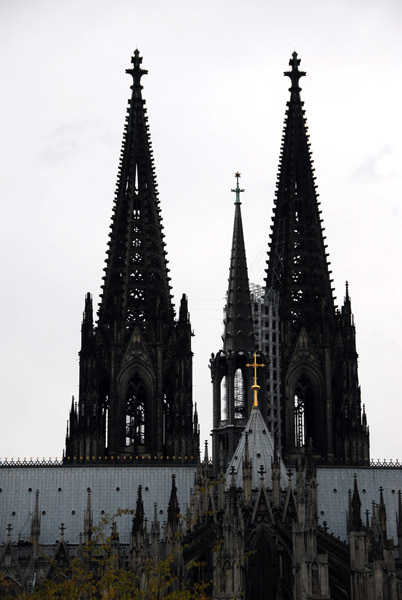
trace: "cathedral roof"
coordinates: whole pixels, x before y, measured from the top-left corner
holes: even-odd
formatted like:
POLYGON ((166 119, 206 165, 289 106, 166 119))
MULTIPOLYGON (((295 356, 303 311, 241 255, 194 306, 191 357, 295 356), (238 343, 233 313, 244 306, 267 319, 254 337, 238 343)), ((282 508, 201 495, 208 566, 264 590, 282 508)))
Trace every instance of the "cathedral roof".
MULTIPOLYGON (((252 483, 252 488, 258 488, 261 477, 264 476, 265 487, 270 487, 272 480, 272 467, 275 457, 275 453, 274 442, 258 406, 254 406, 247 423, 244 429, 234 454, 228 466, 226 473, 227 486, 231 485, 234 476, 234 482, 237 487, 243 487, 243 467, 248 461, 251 465, 252 483)), ((278 456, 280 472, 280 483, 281 487, 287 487, 287 474, 285 465, 281 457, 278 456)))

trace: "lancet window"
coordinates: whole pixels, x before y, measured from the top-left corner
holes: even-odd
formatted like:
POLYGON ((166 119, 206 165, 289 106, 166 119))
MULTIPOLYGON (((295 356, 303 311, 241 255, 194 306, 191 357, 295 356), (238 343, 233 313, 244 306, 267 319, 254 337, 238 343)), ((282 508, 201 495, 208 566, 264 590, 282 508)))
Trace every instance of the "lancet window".
POLYGON ((127 386, 126 403, 126 445, 143 445, 145 442, 145 417, 146 395, 146 388, 144 382, 136 373, 127 386))
POLYGON ((174 395, 171 389, 169 388, 163 393, 163 412, 162 416, 163 420, 163 444, 165 445, 169 440, 173 438, 174 430, 173 426, 174 412, 174 395))
POLYGON ((235 373, 234 380, 234 411, 235 419, 241 419, 245 418, 245 396, 244 381, 243 374, 240 368, 238 368, 235 373))
POLYGON ((222 421, 226 421, 228 417, 228 408, 227 403, 228 405, 227 388, 227 377, 226 375, 222 378, 220 386, 220 420, 222 421))
MULTIPOLYGON (((295 387, 293 401, 294 399, 294 419, 295 441, 295 447, 301 447, 306 445, 306 415, 308 410, 311 418, 312 405, 313 395, 310 383, 305 376, 300 378, 295 387)), ((309 435, 312 435, 311 430, 309 435)), ((311 422, 309 424, 311 428, 311 422)))
POLYGON ((301 447, 305 445, 305 422, 304 403, 303 398, 298 394, 294 394, 294 408, 295 430, 295 447, 301 447))

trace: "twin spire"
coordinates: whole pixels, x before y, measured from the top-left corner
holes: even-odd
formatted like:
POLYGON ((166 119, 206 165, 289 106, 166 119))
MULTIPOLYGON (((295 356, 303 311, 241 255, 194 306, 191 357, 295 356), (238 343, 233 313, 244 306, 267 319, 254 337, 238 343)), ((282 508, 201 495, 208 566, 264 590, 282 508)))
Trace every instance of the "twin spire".
POLYGON ((160 211, 152 148, 145 105, 142 95, 141 77, 148 72, 142 66, 142 58, 136 49, 131 60, 133 67, 125 71, 133 77, 132 94, 127 111, 119 168, 103 288, 102 299, 99 311, 99 324, 107 331, 116 320, 118 331, 130 333, 136 324, 142 330, 153 321, 156 315, 160 318, 166 329, 170 327, 173 317, 173 307, 171 299, 169 271, 167 264, 162 221, 160 211))

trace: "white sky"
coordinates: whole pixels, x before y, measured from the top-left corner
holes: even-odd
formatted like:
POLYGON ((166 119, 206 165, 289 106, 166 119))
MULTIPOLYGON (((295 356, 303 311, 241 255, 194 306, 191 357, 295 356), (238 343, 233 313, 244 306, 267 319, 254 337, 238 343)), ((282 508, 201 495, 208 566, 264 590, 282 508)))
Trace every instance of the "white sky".
POLYGON ((84 293, 91 291, 97 305, 111 213, 130 77, 124 73, 136 46, 150 75, 143 77, 175 300, 187 292, 194 331, 194 400, 198 403, 202 428, 201 441, 210 437, 212 400, 208 360, 221 347, 222 313, 227 283, 234 210, 234 171, 242 172, 244 229, 251 282, 263 282, 281 136, 289 83, 282 75, 295 48, 308 75, 301 80, 338 304, 343 301, 344 283, 348 278, 357 328, 360 381, 371 432, 372 457, 402 458, 401 425, 402 307, 401 110, 402 3, 398 0, 275 1, 265 0, 113 0, 1 0, 0 5, 0 197, 2 205, 1 266, 3 290, 0 296, 2 367, 0 457, 60 456, 64 445, 65 427, 72 395, 78 395, 78 356, 84 293))

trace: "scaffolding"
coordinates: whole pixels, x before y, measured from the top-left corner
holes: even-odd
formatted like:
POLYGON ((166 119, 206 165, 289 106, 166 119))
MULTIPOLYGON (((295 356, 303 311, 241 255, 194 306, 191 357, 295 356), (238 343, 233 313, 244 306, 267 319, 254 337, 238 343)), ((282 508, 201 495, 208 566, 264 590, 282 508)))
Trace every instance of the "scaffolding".
POLYGON ((280 351, 279 328, 279 294, 277 290, 270 289, 268 290, 261 286, 256 284, 250 284, 250 290, 254 331, 257 348, 263 352, 267 366, 267 387, 266 391, 267 403, 267 412, 265 416, 268 428, 280 448, 281 432, 281 409, 280 386, 280 351))

